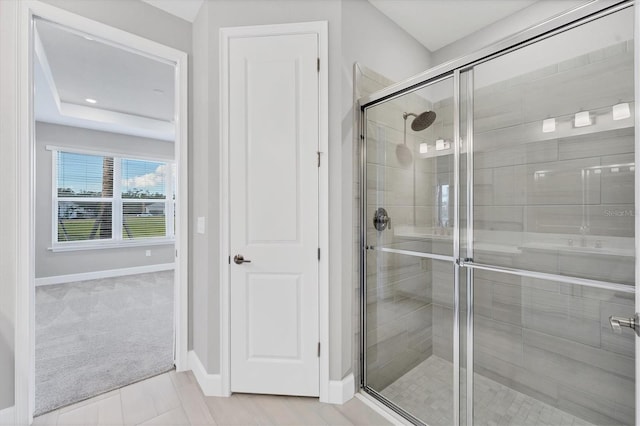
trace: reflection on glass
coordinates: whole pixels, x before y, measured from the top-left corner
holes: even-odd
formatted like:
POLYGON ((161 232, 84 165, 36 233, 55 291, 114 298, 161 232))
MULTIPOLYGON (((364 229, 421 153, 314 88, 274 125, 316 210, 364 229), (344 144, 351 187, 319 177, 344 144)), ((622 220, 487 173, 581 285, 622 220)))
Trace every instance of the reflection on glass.
MULTIPOLYGON (((634 286, 635 279, 634 224, 634 119, 621 104, 634 105, 633 12, 627 9, 474 68, 474 262, 634 286)), ((474 423, 479 424, 634 424, 634 333, 628 329, 616 335, 609 325, 609 315, 634 316, 634 293, 474 270, 474 423)))
POLYGON ((633 13, 627 9, 475 67, 474 116, 474 258, 476 262, 633 285, 634 281, 634 117, 626 112, 634 103, 633 13), (589 34, 599 34, 596 40, 589 34))
POLYGON ((452 367, 453 293, 453 263, 398 254, 370 251, 368 255, 367 286, 367 342, 366 363, 367 385, 427 424, 451 424, 453 420, 453 371, 452 367))
POLYGON ((453 143, 453 84, 450 78, 367 109, 367 196, 368 209, 367 216, 371 221, 376 210, 381 207, 387 211, 392 225, 382 232, 369 234, 369 241, 375 242, 376 247, 432 253, 453 256, 453 143))
POLYGON ((629 328, 620 334, 613 333, 609 324, 608 315, 634 316, 634 294, 483 271, 474 271, 474 418, 476 424, 567 424, 634 425, 634 346, 635 334, 629 328))

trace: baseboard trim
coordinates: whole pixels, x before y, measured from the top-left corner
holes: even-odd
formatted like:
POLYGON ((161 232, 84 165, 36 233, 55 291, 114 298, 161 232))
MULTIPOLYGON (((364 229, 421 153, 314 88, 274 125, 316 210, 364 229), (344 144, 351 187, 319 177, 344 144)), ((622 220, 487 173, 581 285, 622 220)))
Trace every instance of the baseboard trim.
POLYGON ((226 397, 231 396, 222 393, 222 380, 220 374, 208 374, 196 353, 192 349, 188 354, 189 367, 193 373, 204 395, 209 396, 226 397))
POLYGON ((336 404, 343 404, 353 398, 355 393, 355 382, 353 374, 350 374, 341 380, 335 381, 329 381, 329 393, 327 403, 336 404))
POLYGON ((38 278, 35 279, 35 285, 40 286, 60 284, 80 281, 115 277, 146 273, 170 270, 175 268, 175 263, 166 263, 164 264, 147 265, 143 266, 99 271, 55 276, 38 278))
POLYGON ((16 407, 13 406, 0 410, 0 425, 5 426, 11 426, 15 425, 15 408, 16 407))

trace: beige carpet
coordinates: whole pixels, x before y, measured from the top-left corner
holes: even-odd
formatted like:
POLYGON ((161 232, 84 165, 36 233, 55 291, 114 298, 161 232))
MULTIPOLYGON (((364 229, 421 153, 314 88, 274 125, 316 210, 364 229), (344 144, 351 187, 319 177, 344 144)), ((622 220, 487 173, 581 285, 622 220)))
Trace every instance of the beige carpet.
POLYGON ((173 367, 173 270, 128 276, 37 287, 36 292, 36 345, 35 350, 36 384, 35 415, 41 414, 97 395, 169 370, 173 367))

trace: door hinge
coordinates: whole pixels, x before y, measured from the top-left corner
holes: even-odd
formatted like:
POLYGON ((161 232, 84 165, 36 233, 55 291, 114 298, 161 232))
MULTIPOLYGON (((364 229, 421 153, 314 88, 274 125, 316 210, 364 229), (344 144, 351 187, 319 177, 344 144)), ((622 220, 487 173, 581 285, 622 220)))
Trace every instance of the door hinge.
POLYGON ((317 58, 317 71, 320 72, 320 58, 317 58))
POLYGON ((321 152, 318 151, 317 154, 317 166, 320 167, 321 165, 321 152))
POLYGON ((231 257, 229 254, 228 258, 228 262, 230 265, 231 261, 231 257))
POLYGON ((321 251, 319 247, 317 250, 317 257, 319 261, 321 257, 321 251))
POLYGON ((321 346, 320 342, 318 342, 317 347, 317 356, 320 357, 321 351, 321 346))
POLYGON ((178 258, 178 250, 175 250, 175 257, 178 258))

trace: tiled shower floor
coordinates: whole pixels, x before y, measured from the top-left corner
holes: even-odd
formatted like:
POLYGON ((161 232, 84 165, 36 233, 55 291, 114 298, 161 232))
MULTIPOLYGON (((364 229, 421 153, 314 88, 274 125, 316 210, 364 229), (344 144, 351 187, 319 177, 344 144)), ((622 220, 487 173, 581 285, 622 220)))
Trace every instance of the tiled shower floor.
MULTIPOLYGON (((485 377, 475 374, 474 379, 474 392, 475 400, 474 409, 475 425, 543 426, 541 425, 568 426, 577 425, 594 426, 588 422, 485 377)), ((380 393, 431 426, 443 426, 452 424, 452 363, 435 356, 433 355, 384 389, 380 393)), ((463 406, 463 420, 465 415, 463 406)))

